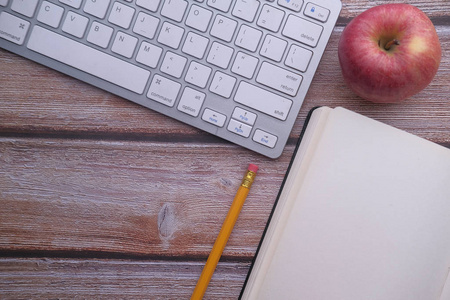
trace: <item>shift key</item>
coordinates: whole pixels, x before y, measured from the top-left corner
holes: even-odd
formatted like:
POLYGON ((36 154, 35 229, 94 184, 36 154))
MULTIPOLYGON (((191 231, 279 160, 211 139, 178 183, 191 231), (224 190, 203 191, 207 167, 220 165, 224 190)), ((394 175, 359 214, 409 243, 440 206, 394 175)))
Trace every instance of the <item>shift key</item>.
POLYGON ((241 81, 236 93, 234 100, 237 102, 252 108, 276 118, 284 121, 287 117, 293 102, 289 99, 275 94, 271 92, 266 90, 243 81, 241 81))

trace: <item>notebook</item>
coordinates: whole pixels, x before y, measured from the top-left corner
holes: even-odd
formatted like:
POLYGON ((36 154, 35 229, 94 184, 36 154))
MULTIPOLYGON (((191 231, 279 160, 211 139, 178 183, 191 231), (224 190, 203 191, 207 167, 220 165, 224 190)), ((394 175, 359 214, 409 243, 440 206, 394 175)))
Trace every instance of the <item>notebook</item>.
POLYGON ((245 284, 241 293, 241 299, 264 299, 351 300, 355 299, 392 300, 440 300, 449 299, 450 291, 449 269, 450 265, 450 150, 444 147, 387 125, 342 108, 321 107, 312 111, 286 176, 245 284))

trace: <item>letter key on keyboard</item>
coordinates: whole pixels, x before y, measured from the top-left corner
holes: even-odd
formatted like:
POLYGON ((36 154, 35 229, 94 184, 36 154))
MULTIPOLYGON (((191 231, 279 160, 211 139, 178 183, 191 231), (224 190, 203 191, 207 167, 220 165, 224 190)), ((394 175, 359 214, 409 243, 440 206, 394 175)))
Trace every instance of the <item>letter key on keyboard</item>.
POLYGON ((340 0, 140 0, 0 0, 0 47, 30 59, 149 108, 269 157, 276 158, 282 153, 341 9, 340 0))

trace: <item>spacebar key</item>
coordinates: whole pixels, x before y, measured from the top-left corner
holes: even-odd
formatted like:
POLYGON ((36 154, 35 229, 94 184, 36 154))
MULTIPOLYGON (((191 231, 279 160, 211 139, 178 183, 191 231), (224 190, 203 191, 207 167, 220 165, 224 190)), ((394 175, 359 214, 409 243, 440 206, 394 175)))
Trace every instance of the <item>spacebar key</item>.
POLYGON ((239 86, 234 99, 235 101, 255 109, 259 111, 267 114, 271 116, 284 121, 287 117, 290 109, 292 105, 292 101, 288 99, 261 88, 248 83, 242 81, 239 86))
POLYGON ((137 93, 142 94, 150 75, 149 71, 136 66, 110 55, 43 28, 35 25, 31 34, 27 47, 32 50, 83 71, 137 93))

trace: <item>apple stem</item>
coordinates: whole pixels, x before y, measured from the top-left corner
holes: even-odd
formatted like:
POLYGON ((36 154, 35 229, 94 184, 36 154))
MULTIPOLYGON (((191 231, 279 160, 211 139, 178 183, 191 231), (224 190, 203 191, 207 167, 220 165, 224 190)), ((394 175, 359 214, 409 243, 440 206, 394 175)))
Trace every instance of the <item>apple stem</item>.
POLYGON ((392 45, 396 44, 394 45, 400 45, 400 43, 397 39, 393 39, 395 40, 392 40, 387 43, 386 44, 384 48, 385 48, 385 50, 389 51, 392 46, 392 45))

